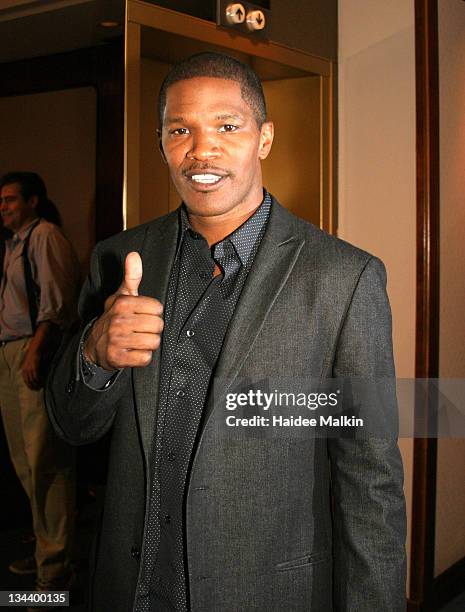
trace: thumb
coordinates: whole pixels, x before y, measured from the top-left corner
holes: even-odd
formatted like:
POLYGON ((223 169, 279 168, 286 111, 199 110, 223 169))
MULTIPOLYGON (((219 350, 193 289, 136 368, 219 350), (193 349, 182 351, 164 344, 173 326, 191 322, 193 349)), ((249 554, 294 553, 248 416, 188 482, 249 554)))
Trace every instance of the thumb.
POLYGON ((131 252, 126 256, 124 270, 124 278, 118 292, 127 295, 138 296, 138 289, 142 278, 143 270, 141 257, 138 252, 131 252))

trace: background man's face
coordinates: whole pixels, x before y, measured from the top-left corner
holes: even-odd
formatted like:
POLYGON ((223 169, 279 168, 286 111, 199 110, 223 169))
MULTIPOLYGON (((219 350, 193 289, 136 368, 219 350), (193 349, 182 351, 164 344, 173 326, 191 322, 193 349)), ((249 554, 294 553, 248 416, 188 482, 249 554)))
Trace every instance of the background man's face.
POLYGON ((252 108, 242 99, 239 82, 224 79, 205 77, 197 77, 175 83, 168 88, 162 133, 162 146, 176 189, 191 213, 199 216, 240 215, 255 209, 263 198, 260 160, 267 156, 271 147, 273 134, 272 124, 266 123, 259 129, 252 108))
POLYGON ((0 193, 0 212, 4 227, 14 232, 19 231, 27 222, 35 217, 35 208, 36 198, 31 198, 26 201, 21 192, 21 186, 17 183, 13 183, 2 186, 0 193))

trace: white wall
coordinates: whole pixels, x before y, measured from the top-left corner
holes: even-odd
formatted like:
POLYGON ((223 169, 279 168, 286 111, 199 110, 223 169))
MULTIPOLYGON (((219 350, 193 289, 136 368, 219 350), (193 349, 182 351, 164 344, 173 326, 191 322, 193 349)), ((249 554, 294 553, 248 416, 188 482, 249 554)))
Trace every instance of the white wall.
MULTIPOLYGON (((386 265, 388 276, 388 288, 393 314, 393 338, 397 377, 414 377, 415 332, 416 214, 415 115, 414 0, 339 0, 339 236, 380 257, 386 265)), ((407 507, 411 509, 413 441, 404 438, 400 443, 405 468, 407 507)), ((409 513, 409 543, 411 522, 409 513)))

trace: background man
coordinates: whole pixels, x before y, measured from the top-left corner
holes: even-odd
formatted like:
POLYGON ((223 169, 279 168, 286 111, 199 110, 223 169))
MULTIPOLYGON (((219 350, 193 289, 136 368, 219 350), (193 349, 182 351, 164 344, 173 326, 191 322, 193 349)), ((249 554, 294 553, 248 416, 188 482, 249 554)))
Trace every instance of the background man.
POLYGON ((37 587, 41 590, 63 589, 69 585, 70 576, 69 557, 74 515, 74 449, 56 437, 48 419, 43 398, 44 377, 62 330, 66 329, 76 317, 75 311, 79 279, 78 263, 71 246, 57 225, 46 221, 44 216, 56 215, 54 205, 48 200, 45 185, 37 174, 30 172, 16 172, 5 175, 0 182, 0 212, 4 226, 13 234, 6 244, 3 278, 0 287, 0 407, 11 459, 16 472, 30 500, 36 545, 35 556, 12 562, 9 569, 18 574, 37 573, 37 587))
POLYGON ((3 274, 3 264, 5 252, 5 245, 6 241, 10 236, 10 232, 4 228, 3 223, 1 219, 1 214, 0 217, 0 282, 3 274))
MULTIPOLYGON (((172 68, 159 93, 160 146, 183 204, 176 212, 102 242, 95 248, 90 276, 81 296, 80 311, 86 326, 56 363, 48 397, 51 417, 63 438, 77 444, 96 439, 113 428, 107 491, 92 588, 92 609, 163 611, 168 610, 219 611, 348 610, 398 612, 404 610, 405 520, 401 462, 395 439, 367 440, 281 436, 242 438, 218 433, 218 424, 224 416, 225 395, 235 380, 277 377, 291 379, 362 376, 394 377, 389 307, 385 291, 385 274, 382 262, 291 215, 262 187, 261 161, 271 150, 274 125, 266 120, 265 102, 258 77, 246 66, 224 55, 210 53, 194 56, 172 68)), ((370 407, 374 414, 384 409, 376 404, 370 407)))

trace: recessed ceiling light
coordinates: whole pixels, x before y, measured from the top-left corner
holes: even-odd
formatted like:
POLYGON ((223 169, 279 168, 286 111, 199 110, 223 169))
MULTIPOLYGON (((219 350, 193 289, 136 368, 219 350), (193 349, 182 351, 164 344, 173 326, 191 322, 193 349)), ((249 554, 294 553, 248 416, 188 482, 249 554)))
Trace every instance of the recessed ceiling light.
POLYGON ((110 20, 105 20, 100 22, 100 26, 106 28, 114 28, 119 26, 120 25, 119 22, 110 20))

